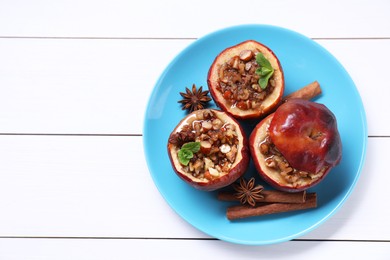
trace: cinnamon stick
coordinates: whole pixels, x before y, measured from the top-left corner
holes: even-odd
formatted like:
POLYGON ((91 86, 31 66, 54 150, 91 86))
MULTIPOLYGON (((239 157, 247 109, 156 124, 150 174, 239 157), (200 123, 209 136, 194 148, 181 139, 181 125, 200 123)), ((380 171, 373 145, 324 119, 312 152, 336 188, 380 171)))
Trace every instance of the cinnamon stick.
MULTIPOLYGON (((306 199, 306 191, 292 193, 274 190, 264 190, 260 193, 264 196, 264 198, 256 200, 256 202, 277 203, 304 203, 306 199)), ((222 201, 239 201, 239 200, 235 195, 233 192, 224 191, 220 191, 217 195, 217 198, 222 201)))
POLYGON ((306 197, 306 201, 303 203, 276 203, 264 204, 254 207, 243 205, 233 206, 228 208, 226 213, 228 220, 233 220, 251 217, 258 216, 267 215, 277 213, 287 212, 308 209, 317 207, 317 198, 316 193, 308 193, 306 197))
POLYGON ((321 94, 322 92, 320 85, 317 81, 315 81, 305 86, 290 94, 283 98, 284 101, 288 101, 289 99, 298 98, 309 100, 321 94))

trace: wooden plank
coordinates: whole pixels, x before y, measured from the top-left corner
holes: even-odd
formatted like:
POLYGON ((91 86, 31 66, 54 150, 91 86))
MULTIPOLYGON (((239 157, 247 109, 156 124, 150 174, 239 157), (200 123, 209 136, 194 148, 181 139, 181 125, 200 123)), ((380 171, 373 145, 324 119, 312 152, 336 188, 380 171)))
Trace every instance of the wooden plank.
POLYGON ((86 259, 101 260, 110 259, 155 259, 163 257, 165 259, 208 259, 212 258, 223 259, 289 259, 293 260, 310 259, 326 260, 331 259, 336 255, 338 259, 350 257, 360 259, 364 257, 379 260, 387 259, 390 252, 390 242, 354 242, 342 241, 338 242, 326 241, 292 241, 281 244, 253 247, 231 244, 216 240, 209 241, 201 240, 188 240, 140 239, 128 240, 94 239, 0 239, 0 257, 4 259, 25 259, 26 255, 35 260, 52 259, 86 259))
MULTIPOLYGON (((143 156, 142 137, 104 136, 0 136, 0 156, 2 162, 0 166, 0 207, 3 211, 0 215, 0 236, 83 237, 177 238, 208 238, 208 236, 197 230, 182 219, 171 209, 158 192, 147 169, 143 156)), ((383 194, 388 189, 387 185, 390 181, 390 175, 387 174, 386 151, 390 144, 390 138, 369 138, 367 161, 360 179, 355 190, 342 208, 320 227, 304 236, 304 239, 390 240, 390 227, 387 223, 390 212, 383 194)))
MULTIPOLYGON (((0 39, 0 84, 2 91, 0 98, 0 133, 52 133, 83 134, 141 134, 142 130, 144 111, 150 94, 157 79, 173 57, 194 40, 66 40, 44 39, 0 39)), ((382 104, 386 104, 390 95, 390 88, 383 87, 386 81, 387 69, 386 61, 390 59, 390 40, 317 40, 340 60, 355 82, 365 104, 370 135, 390 135, 390 121, 382 119, 387 117, 387 112, 382 108, 382 104), (375 72, 367 75, 367 68, 357 61, 363 55, 361 50, 370 50, 369 63, 375 67, 375 72)))
POLYGON ((390 37, 390 25, 388 16, 389 2, 385 0, 366 1, 340 1, 334 0, 323 2, 314 2, 309 0, 289 1, 254 1, 246 0, 240 1, 239 5, 203 0, 192 3, 190 7, 184 2, 172 0, 139 2, 122 0, 108 1, 58 1, 38 0, 33 2, 17 1, 3 1, 0 8, 0 36, 87 37, 199 37, 218 29, 233 25, 251 23, 269 24, 287 27, 305 34, 311 37, 390 37))
POLYGON ((0 157, 3 161, 0 165, 0 207, 2 211, 0 218, 0 235, 7 236, 24 235, 31 236, 133 236, 137 237, 170 236, 170 231, 175 230, 177 225, 182 227, 178 233, 202 236, 186 223, 169 208, 156 189, 148 171, 144 157, 141 137, 105 137, 63 136, 0 136, 0 157), (144 223, 148 223, 149 228, 145 229, 144 223))
POLYGON ((137 134, 142 133, 143 118, 146 104, 153 87, 159 76, 177 52, 189 43, 189 41, 174 41, 173 46, 171 41, 159 40, 155 41, 135 40, 130 41, 124 40, 39 40, 0 39, 0 84, 2 91, 0 98, 0 133, 64 133, 137 134))

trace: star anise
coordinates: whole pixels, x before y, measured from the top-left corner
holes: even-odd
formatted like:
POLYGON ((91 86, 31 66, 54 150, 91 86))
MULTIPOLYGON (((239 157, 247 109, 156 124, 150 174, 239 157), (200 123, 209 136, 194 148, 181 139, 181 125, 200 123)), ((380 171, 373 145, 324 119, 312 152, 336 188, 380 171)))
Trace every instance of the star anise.
POLYGON ((187 109, 190 112, 197 110, 203 109, 211 99, 208 95, 209 91, 208 90, 204 91, 203 92, 202 86, 197 90, 196 86, 197 85, 193 84, 192 88, 192 92, 189 88, 186 88, 186 92, 180 92, 180 94, 183 98, 184 99, 177 101, 182 104, 182 108, 183 110, 187 109))
POLYGON ((176 132, 171 134, 168 141, 172 144, 178 146, 176 147, 180 147, 185 143, 196 140, 195 139, 195 134, 189 127, 189 125, 184 125, 181 131, 180 132, 176 132))
POLYGON ((241 204, 245 204, 247 203, 252 206, 255 206, 257 200, 260 200, 265 197, 260 193, 263 191, 263 186, 259 185, 255 185, 255 178, 252 177, 248 182, 243 178, 241 178, 239 184, 237 183, 233 184, 233 187, 236 192, 235 195, 238 199, 240 199, 241 204))

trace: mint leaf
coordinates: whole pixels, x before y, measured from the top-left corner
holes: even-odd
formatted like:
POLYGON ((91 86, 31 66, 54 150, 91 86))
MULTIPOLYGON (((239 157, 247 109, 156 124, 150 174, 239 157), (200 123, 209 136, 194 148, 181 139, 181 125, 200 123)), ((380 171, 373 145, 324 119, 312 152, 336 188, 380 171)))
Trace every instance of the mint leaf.
POLYGON ((269 74, 265 76, 260 78, 258 82, 261 88, 264 89, 267 87, 270 76, 271 78, 272 73, 269 74))
POLYGON ((193 152, 187 149, 180 149, 178 153, 179 162, 184 165, 187 166, 190 160, 193 156, 193 152))
POLYGON ((188 165, 189 161, 193 158, 194 154, 200 150, 200 142, 190 142, 183 144, 183 145, 179 151, 178 150, 178 155, 180 163, 186 166, 188 165))
POLYGON ((269 68, 267 69, 273 70, 272 65, 270 63, 260 51, 256 56, 256 62, 257 62, 259 66, 269 68))
POLYGON ((261 72, 260 70, 261 76, 267 76, 267 75, 272 73, 273 71, 268 68, 264 67, 261 67, 261 72))
POLYGON ((256 61, 259 66, 260 67, 256 69, 255 73, 260 76, 260 78, 258 82, 261 88, 264 89, 267 87, 269 79, 273 74, 274 72, 274 70, 270 63, 265 57, 262 53, 259 52, 256 56, 256 61))
POLYGON ((183 145, 181 149, 185 149, 189 150, 194 153, 198 152, 200 149, 200 142, 188 142, 183 145))

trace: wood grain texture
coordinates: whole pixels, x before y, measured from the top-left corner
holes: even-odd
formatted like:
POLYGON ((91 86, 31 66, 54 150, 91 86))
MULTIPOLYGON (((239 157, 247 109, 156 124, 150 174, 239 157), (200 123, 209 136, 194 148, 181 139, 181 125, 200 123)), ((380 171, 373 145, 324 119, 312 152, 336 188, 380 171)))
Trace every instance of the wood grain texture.
POLYGON ((133 1, 119 0, 98 2, 89 0, 79 1, 75 0, 67 1, 60 1, 38 0, 34 1, 8 0, 0 9, 0 35, 5 36, 82 37, 146 37, 151 38, 162 37, 177 38, 200 37, 210 32, 232 25, 253 23, 262 24, 269 24, 287 27, 311 37, 390 37, 390 26, 388 14, 389 5, 387 0, 339 1, 335 0, 315 2, 309 0, 287 1, 264 1, 242 0, 239 5, 244 10, 239 10, 236 2, 222 4, 218 2, 203 0, 197 1, 188 6, 185 2, 176 0, 159 1, 155 0, 145 1, 133 1))
MULTIPOLYGON (((156 188, 148 171, 143 153, 142 137, 28 136, 0 136, 0 157, 3 161, 0 165, 0 207, 4 210, 0 216, 0 236, 34 236, 99 237, 124 237, 207 238, 208 236, 197 230, 178 216, 163 199, 156 188)), ((390 138, 369 138, 367 161, 356 189, 341 209, 320 227, 304 236, 307 239, 388 240, 390 236, 390 226, 384 225, 390 212, 390 208, 381 206, 386 204, 386 197, 382 195, 390 179, 386 172, 386 154, 382 152, 390 145, 390 138)))
MULTIPOLYGON (((142 134, 144 112, 149 96, 158 78, 170 61, 182 50, 194 41, 192 40, 72 40, 44 39, 0 39, 0 84, 3 88, 0 98, 0 133, 49 133, 72 134, 142 134), (149 66, 152 59, 154 66, 149 66), (150 50, 164 50, 156 52, 150 50)), ((361 94, 366 110, 369 135, 390 135, 390 121, 382 119, 387 117, 387 111, 382 108, 390 95, 390 88, 382 87, 386 82, 387 68, 386 61, 390 59, 390 40, 318 40, 317 42, 334 54, 351 76, 361 94), (362 50, 371 50, 370 63, 375 65, 375 73, 367 75, 367 68, 355 60, 362 56, 362 50), (371 95, 376 88, 380 88, 381 95, 371 95)))
POLYGON ((114 259, 118 260, 135 258, 140 259, 155 259, 158 253, 162 259, 183 259, 183 255, 187 259, 224 259, 228 260, 245 259, 287 259, 296 260, 307 259, 328 260, 330 255, 337 255, 337 257, 342 259, 350 257, 360 259, 363 257, 379 260, 387 260, 390 250, 388 242, 360 242, 340 241, 336 242, 332 241, 294 241, 268 246, 254 247, 232 244, 216 240, 173 240, 159 239, 155 240, 135 239, 128 240, 118 239, 114 240, 100 239, 7 239, 9 240, 0 239, 0 243, 3 245, 0 249, 0 255, 7 259, 21 259, 27 255, 32 256, 37 260, 56 259, 60 260, 71 259, 97 260, 114 259))
POLYGON ((242 0, 239 5, 247 8, 244 12, 238 11, 237 2, 224 2, 200 0, 190 4, 178 0, 156 1, 108 0, 103 1, 81 0, 56 1, 42 0, 2 0, 0 6, 0 259, 154 259, 158 258, 177 259, 330 259, 358 258, 388 259, 390 251, 390 227, 388 223, 387 191, 390 178, 387 172, 387 151, 390 144, 390 124, 387 107, 389 94, 387 63, 390 58, 390 4, 389 0, 271 1, 242 0), (366 109, 369 133, 367 160, 356 188, 341 209, 320 227, 294 241, 269 246, 251 247, 228 243, 211 238, 186 222, 170 208, 158 191, 148 171, 144 156, 142 140, 143 118, 149 96, 158 78, 169 63, 177 54, 198 38, 217 30, 238 24, 268 24, 289 28, 312 38, 332 53, 348 71, 358 88, 366 109))

